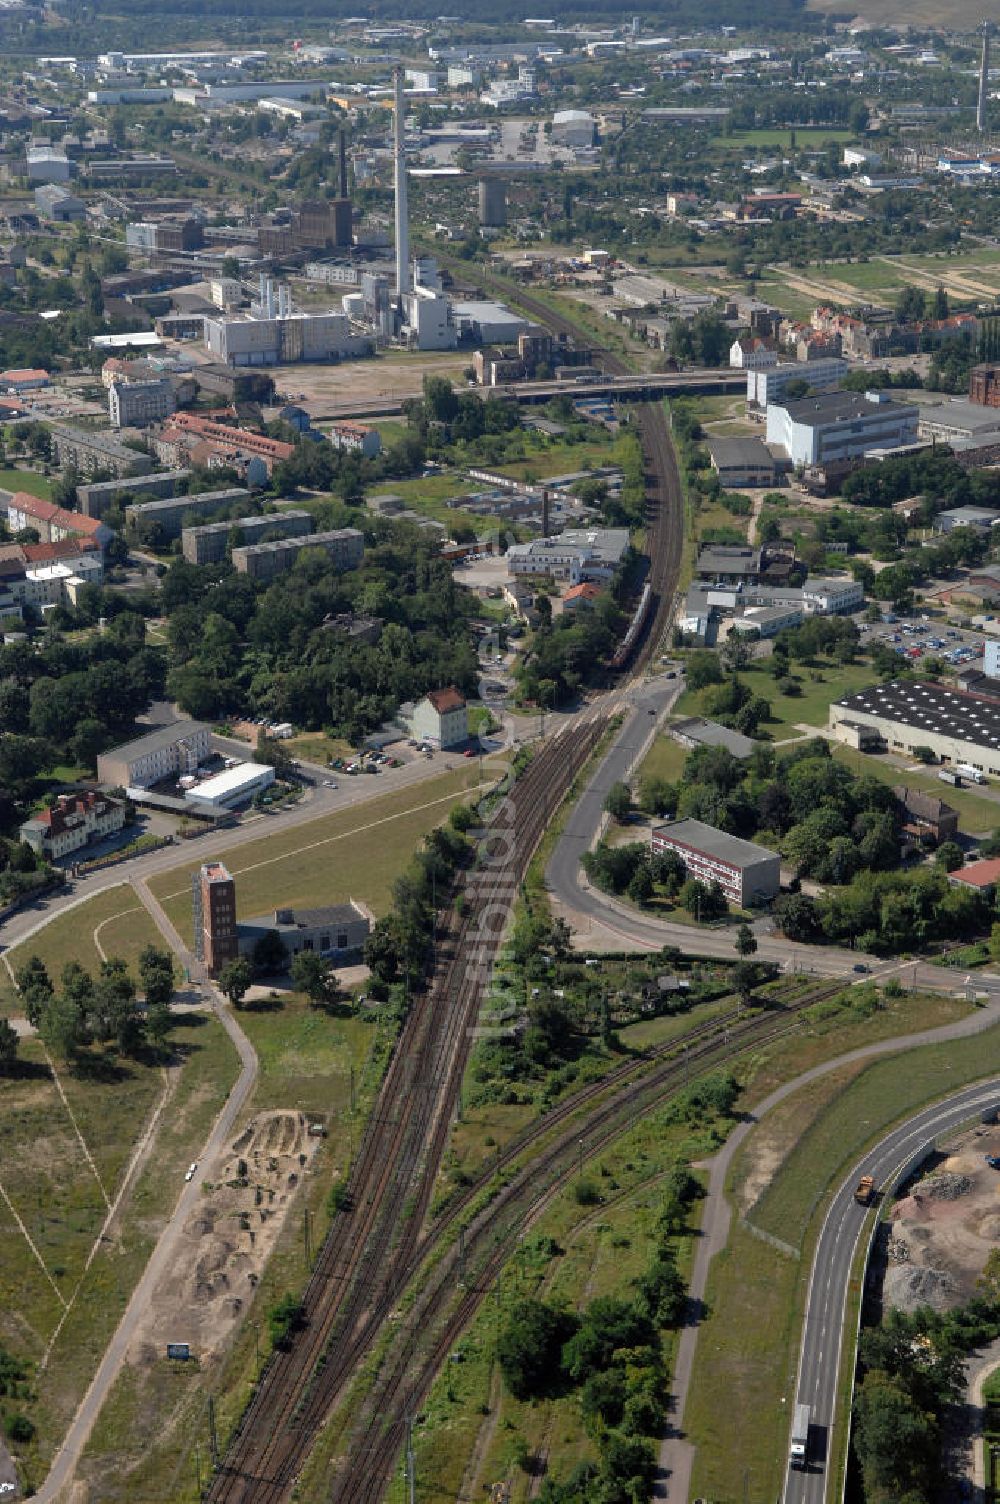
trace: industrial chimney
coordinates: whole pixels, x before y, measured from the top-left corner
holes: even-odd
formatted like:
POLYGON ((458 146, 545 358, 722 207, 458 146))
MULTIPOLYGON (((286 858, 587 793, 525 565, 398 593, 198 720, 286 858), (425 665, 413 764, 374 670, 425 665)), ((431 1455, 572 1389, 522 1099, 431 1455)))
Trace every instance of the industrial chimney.
POLYGON ((544 488, 542 491, 541 525, 543 538, 548 538, 551 533, 550 508, 550 494, 548 489, 544 488))
POLYGON ((976 123, 979 134, 986 134, 988 127, 988 95, 989 81, 991 24, 989 20, 984 19, 980 28, 983 40, 982 45, 982 54, 976 123))
POLYGON ((348 198, 348 186, 346 140, 346 132, 342 127, 339 132, 339 195, 342 200, 348 198))
POLYGON ((407 189, 404 124, 405 120, 403 69, 397 65, 393 72, 394 94, 394 154, 396 281, 397 296, 410 292, 407 189))

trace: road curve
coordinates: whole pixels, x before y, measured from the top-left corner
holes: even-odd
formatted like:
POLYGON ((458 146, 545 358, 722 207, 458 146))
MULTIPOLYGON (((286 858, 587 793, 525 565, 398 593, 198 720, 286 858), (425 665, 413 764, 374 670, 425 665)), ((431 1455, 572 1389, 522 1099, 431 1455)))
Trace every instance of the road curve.
MULTIPOLYGON (((697 1242, 689 1287, 689 1298, 696 1309, 704 1299, 712 1259, 726 1246, 732 1217, 726 1190, 727 1179, 736 1155, 755 1126, 787 1098, 835 1070, 851 1064, 975 1035, 1000 1024, 1000 975, 979 978, 979 989, 987 992, 989 1000, 983 1007, 952 1024, 873 1042, 823 1062, 775 1089, 748 1114, 709 1163, 709 1180, 703 1207, 701 1235, 697 1242)), ((695 1321, 681 1329, 671 1391, 671 1429, 660 1450, 660 1477, 653 1497, 669 1504, 687 1504, 695 1449, 683 1433, 683 1417, 693 1369, 700 1327, 695 1321)), ((853 1193, 860 1169, 845 1181, 853 1193)))
POLYGON ((814 1459, 806 1470, 788 1469, 783 1497, 784 1504, 824 1504, 833 1469, 830 1465, 844 1445, 843 1418, 837 1416, 837 1395, 844 1320, 851 1269, 866 1219, 866 1210, 855 1203, 853 1193, 861 1174, 871 1174, 878 1186, 890 1180, 922 1147, 937 1136, 953 1131, 988 1107, 995 1109, 1000 1098, 1000 1076, 989 1081, 966 1089, 926 1109, 892 1131, 856 1165, 840 1185, 827 1211, 818 1241, 808 1291, 796 1395, 797 1401, 811 1406, 810 1457, 814 1459))

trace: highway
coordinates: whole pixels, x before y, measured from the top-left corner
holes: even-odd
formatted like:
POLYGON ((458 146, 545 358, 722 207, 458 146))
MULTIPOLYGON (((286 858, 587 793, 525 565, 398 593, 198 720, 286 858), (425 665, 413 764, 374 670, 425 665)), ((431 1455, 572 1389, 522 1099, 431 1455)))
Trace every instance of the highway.
MULTIPOLYGON (((871 1173, 878 1187, 886 1183, 931 1139, 952 1132, 987 1108, 996 1107, 1000 1093, 1000 1077, 986 1083, 970 1087, 924 1110, 891 1132, 852 1169, 835 1194, 824 1220, 814 1258, 807 1298, 795 1401, 811 1406, 809 1466, 804 1470, 788 1468, 782 1504, 826 1504, 829 1477, 845 1441, 843 1416, 837 1416, 837 1394, 844 1321, 851 1269, 868 1213, 854 1202, 854 1189, 861 1175, 871 1173)), ((788 1419, 791 1424, 792 1403, 790 1398, 788 1419)))

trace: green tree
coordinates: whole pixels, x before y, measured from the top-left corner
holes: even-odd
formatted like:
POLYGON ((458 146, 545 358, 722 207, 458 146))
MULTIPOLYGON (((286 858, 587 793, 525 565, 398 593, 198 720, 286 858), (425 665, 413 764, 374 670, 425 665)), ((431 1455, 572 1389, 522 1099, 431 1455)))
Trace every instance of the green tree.
POLYGON ((956 841, 944 841, 936 850, 934 856, 935 864, 945 871, 950 873, 959 869, 964 865, 964 853, 956 841))
POLYGON ((497 1341, 497 1356, 505 1387, 514 1398, 520 1400, 552 1394, 558 1390, 561 1378, 560 1360, 564 1344, 575 1325, 572 1317, 552 1306, 540 1301, 532 1299, 518 1302, 512 1308, 497 1341))
POLYGON ((279 975, 287 970, 289 957, 288 948, 277 930, 269 929, 254 943, 252 955, 252 967, 255 972, 262 975, 279 975))
POLYGON ((305 993, 313 1006, 333 1003, 339 995, 335 974, 326 960, 314 951, 302 950, 293 956, 291 964, 291 977, 297 989, 305 993))
POLYGON ((0 1074, 9 1074, 16 1062, 19 1039, 18 1035, 8 1020, 0 1017, 0 1074))
POLYGON ((239 1008, 252 983, 252 975, 249 963, 242 957, 231 962, 222 969, 217 980, 220 989, 235 1008, 239 1008))
POLYGON ((174 983, 173 960, 170 952, 152 945, 147 945, 140 954, 138 963, 139 975, 147 1009, 168 1005, 173 995, 174 983))
POLYGON ((748 957, 756 953, 758 947, 756 938, 749 925, 744 923, 739 927, 736 937, 736 947, 738 954, 742 957, 748 957))
POLYGON ((633 807, 631 791, 626 783, 618 781, 610 787, 604 801, 604 810, 620 823, 624 823, 629 817, 633 807))

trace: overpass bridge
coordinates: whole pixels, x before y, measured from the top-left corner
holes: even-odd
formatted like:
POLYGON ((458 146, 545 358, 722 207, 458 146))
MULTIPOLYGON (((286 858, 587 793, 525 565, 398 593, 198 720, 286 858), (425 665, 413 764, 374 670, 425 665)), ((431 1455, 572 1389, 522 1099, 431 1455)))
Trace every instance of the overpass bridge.
MULTIPOLYGON (((746 390, 746 372, 727 368, 693 368, 677 372, 618 375, 604 375, 571 381, 515 382, 495 386, 470 388, 484 401, 492 397, 510 398, 526 405, 544 404, 558 396, 568 396, 571 400, 594 397, 603 397, 621 401, 650 401, 673 395, 740 395, 746 390)), ((410 393, 404 395, 384 394, 351 401, 337 401, 336 410, 312 415, 318 421, 350 418, 399 416, 405 401, 413 400, 420 394, 410 393)))

